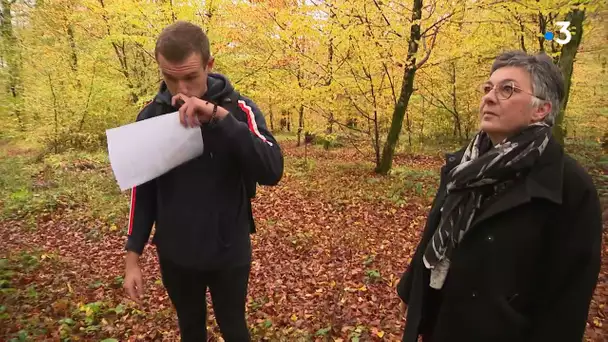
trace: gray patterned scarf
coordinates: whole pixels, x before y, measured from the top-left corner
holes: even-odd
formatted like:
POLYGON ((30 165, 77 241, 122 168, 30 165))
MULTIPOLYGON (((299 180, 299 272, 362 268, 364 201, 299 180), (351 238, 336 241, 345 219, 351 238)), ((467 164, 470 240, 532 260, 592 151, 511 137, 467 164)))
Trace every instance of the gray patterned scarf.
POLYGON ((447 176, 447 194, 441 210, 441 218, 438 226, 431 240, 426 247, 423 259, 425 266, 431 270, 431 287, 438 289, 442 287, 449 268, 449 261, 453 251, 467 232, 483 201, 482 187, 496 185, 513 179, 518 172, 528 170, 543 152, 550 138, 551 128, 543 122, 530 125, 514 136, 493 147, 486 133, 482 132, 477 133, 468 146, 459 164, 450 171, 447 176))

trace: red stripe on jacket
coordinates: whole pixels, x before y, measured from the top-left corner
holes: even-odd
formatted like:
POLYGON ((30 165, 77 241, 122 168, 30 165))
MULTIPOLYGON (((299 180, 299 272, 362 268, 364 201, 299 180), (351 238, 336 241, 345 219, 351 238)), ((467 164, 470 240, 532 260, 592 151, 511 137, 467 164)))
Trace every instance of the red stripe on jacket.
POLYGON ((131 235, 133 227, 134 216, 136 200, 136 187, 133 187, 131 191, 130 211, 129 217, 128 230, 128 235, 131 235))
POLYGON ((268 144, 268 145, 273 146, 272 142, 268 141, 268 139, 260 133, 255 119, 255 115, 251 107, 247 105, 245 101, 239 99, 238 103, 239 107, 245 112, 247 116, 248 126, 251 132, 252 132, 259 138, 268 144))

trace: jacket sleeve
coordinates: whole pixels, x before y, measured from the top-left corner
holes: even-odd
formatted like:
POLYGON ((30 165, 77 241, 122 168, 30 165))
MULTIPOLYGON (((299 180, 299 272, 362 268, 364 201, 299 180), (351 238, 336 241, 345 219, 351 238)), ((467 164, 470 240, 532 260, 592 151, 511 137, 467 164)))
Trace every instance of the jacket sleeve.
POLYGON ((561 224, 557 224, 550 229, 548 236, 549 241, 547 258, 549 265, 543 274, 543 283, 541 289, 542 297, 538 298, 537 310, 532 317, 532 333, 529 341, 581 341, 584 335, 589 307, 598 277, 601 263, 601 247, 602 233, 601 210, 597 192, 589 179, 585 194, 576 205, 569 206, 571 210, 566 210, 560 217, 561 224))
POLYGON ((249 172, 258 183, 262 185, 275 185, 282 179, 284 164, 283 155, 279 145, 268 129, 264 117, 258 107, 250 100, 242 96, 238 101, 238 106, 247 115, 247 123, 240 121, 230 113, 217 123, 217 127, 224 132, 233 151, 235 151, 240 161, 244 168, 244 172, 249 172))
MULTIPOLYGON (((404 303, 408 304, 410 296, 415 268, 423 265, 422 256, 424 252, 422 248, 426 246, 432 235, 436 229, 440 219, 440 210, 443 203, 445 188, 445 181, 443 175, 440 179, 440 183, 429 212, 422 237, 416 249, 411 261, 406 270, 402 275, 397 286, 397 294, 404 303)), ((443 168, 441 172, 443 174, 443 168)))
POLYGON ((402 275, 397 285, 397 293, 399 297, 405 304, 409 304, 409 299, 412 286, 412 281, 413 265, 414 264, 410 263, 405 271, 402 275))
POLYGON ((150 233, 156 217, 156 188, 155 180, 152 180, 131 189, 131 199, 127 242, 126 246, 126 250, 135 252, 141 255, 145 246, 149 239, 150 233))
MULTIPOLYGON (((131 197, 129 213, 128 234, 126 246, 126 250, 135 252, 141 256, 143 250, 149 239, 152 227, 156 219, 156 182, 154 179, 131 189, 131 197)), ((136 121, 143 120, 146 116, 146 109, 149 110, 151 106, 148 106, 139 114, 136 121)))
POLYGON ((424 265, 422 261, 422 254, 425 252, 421 249, 426 246, 428 242, 435 232, 441 218, 441 208, 443 205, 445 194, 445 167, 442 167, 440 172, 439 185, 427 217, 426 222, 422 236, 411 261, 402 275, 397 286, 397 294, 405 304, 408 304, 410 299, 410 293, 412 289, 412 284, 414 276, 414 269, 420 265, 424 265))

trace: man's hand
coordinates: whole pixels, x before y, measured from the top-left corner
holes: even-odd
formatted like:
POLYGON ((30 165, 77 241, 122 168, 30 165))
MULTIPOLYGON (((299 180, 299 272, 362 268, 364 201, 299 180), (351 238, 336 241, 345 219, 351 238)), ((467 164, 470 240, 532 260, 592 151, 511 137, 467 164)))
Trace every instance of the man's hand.
POLYGON ((141 269, 138 263, 138 259, 139 255, 131 251, 127 253, 125 273, 124 283, 124 287, 129 297, 134 301, 141 305, 142 301, 141 300, 143 296, 143 279, 141 269))
MULTIPOLYGON (((210 121, 213 115, 214 104, 195 97, 189 97, 183 94, 179 93, 172 97, 172 105, 175 107, 179 107, 179 115, 181 124, 186 127, 196 127, 202 124, 210 121)), ((221 107, 217 106, 217 110, 215 116, 220 120, 228 114, 228 111, 221 107)))

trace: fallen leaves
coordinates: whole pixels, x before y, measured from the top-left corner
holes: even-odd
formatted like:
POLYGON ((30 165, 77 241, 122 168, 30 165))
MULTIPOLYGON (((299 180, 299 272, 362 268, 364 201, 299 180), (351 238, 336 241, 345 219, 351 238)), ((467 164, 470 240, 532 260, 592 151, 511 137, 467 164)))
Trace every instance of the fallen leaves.
MULTIPOLYGON (((396 166, 413 164, 410 173, 424 181, 422 188, 410 186, 399 177, 382 178, 374 175, 367 168, 354 165, 356 153, 311 150, 316 162, 311 169, 302 171, 297 164, 298 150, 287 148, 286 176, 278 187, 261 188, 253 206, 259 232, 251 236, 254 250, 247 305, 248 320, 254 340, 285 341, 311 340, 316 341, 399 341, 404 327, 395 287, 417 244, 430 200, 427 189, 433 190, 436 179, 426 173, 439 168, 440 158, 398 156, 396 166)), ((7 340, 25 330, 33 340, 56 339, 68 334, 74 340, 164 341, 178 339, 178 329, 174 311, 160 280, 154 247, 148 246, 142 258, 146 291, 143 306, 139 307, 126 299, 122 287, 125 238, 121 229, 127 222, 110 223, 88 217, 87 208, 67 208, 40 218, 37 230, 28 230, 24 221, 8 221, 0 223, 0 236, 3 260, 8 260, 12 294, 3 294, 0 335, 7 340)), ((607 334, 606 309, 608 294, 607 264, 605 259, 589 316, 587 337, 597 342, 607 334)), ((209 328, 212 339, 219 340, 219 331, 210 307, 209 328)))

